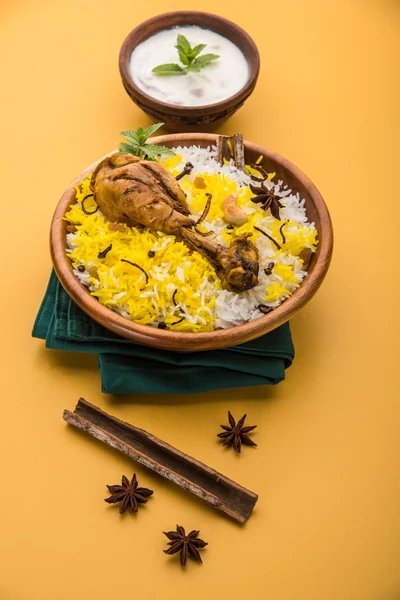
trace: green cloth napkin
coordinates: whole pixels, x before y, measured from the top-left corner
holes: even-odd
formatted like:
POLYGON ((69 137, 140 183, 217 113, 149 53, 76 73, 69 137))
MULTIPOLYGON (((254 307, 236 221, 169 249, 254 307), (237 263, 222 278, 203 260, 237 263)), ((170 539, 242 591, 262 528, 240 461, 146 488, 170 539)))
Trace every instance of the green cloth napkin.
POLYGON ((102 380, 102 392, 115 394, 150 393, 155 394, 200 392, 218 389, 280 383, 285 378, 285 369, 291 365, 294 357, 294 349, 288 323, 258 339, 235 347, 212 351, 184 353, 155 349, 129 341, 109 331, 91 319, 72 301, 59 282, 53 270, 48 287, 37 316, 32 333, 34 337, 46 340, 46 348, 97 354, 102 380))

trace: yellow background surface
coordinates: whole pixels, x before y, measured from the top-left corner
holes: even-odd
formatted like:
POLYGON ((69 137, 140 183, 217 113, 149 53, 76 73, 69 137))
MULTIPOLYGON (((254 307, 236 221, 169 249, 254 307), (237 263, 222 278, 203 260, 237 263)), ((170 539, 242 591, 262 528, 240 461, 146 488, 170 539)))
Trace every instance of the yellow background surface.
POLYGON ((2 380, 0 454, 0 600, 70 600, 122 598, 191 599, 209 598, 289 600, 397 600, 400 596, 400 479, 398 310, 399 111, 399 4, 396 0, 354 1, 292 0, 236 3, 206 0, 198 7, 234 19, 255 38, 263 63, 256 91, 241 110, 222 128, 223 133, 242 131, 246 137, 284 155, 305 171, 319 188, 331 211, 336 236, 333 263, 322 289, 291 325, 298 356, 281 385, 180 397, 110 397, 101 394, 96 358, 45 350, 43 342, 29 338, 32 325, 51 270, 47 236, 54 207, 70 180, 90 163, 116 146, 121 130, 150 122, 130 100, 121 85, 118 69, 118 50, 127 33, 142 20, 166 10, 194 8, 182 3, 87 0, 2 0, 0 37, 1 79, 1 154, 2 380), (114 414, 152 432, 260 494, 256 510, 245 526, 235 524, 188 494, 63 423, 62 409, 73 408, 80 395, 114 414), (153 499, 136 516, 124 515, 105 504, 106 483, 117 483, 123 472, 130 476, 135 469, 141 484, 156 490, 153 499), (198 529, 210 546, 203 552, 204 566, 191 562, 183 572, 176 560, 164 556, 165 539, 161 532, 178 524, 198 529), (259 425, 254 435, 258 449, 245 448, 241 457, 220 448, 215 436, 229 409, 238 417, 246 411, 249 423, 259 425))

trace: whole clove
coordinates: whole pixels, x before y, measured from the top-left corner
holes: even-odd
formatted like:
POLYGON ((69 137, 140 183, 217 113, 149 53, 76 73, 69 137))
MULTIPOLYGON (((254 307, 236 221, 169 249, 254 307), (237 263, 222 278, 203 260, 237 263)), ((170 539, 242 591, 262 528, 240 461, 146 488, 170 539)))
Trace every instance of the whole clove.
POLYGON ((274 262, 270 262, 267 266, 266 270, 265 268, 264 271, 265 275, 269 276, 270 275, 272 274, 272 270, 274 266, 274 262))
POLYGON ((98 258, 101 259, 105 258, 107 255, 110 250, 111 252, 112 247, 112 244, 111 244, 102 251, 98 253, 98 258))
POLYGON ((176 176, 175 179, 178 181, 184 177, 185 175, 190 174, 195 165, 191 164, 193 163, 187 162, 184 167, 183 171, 176 176))

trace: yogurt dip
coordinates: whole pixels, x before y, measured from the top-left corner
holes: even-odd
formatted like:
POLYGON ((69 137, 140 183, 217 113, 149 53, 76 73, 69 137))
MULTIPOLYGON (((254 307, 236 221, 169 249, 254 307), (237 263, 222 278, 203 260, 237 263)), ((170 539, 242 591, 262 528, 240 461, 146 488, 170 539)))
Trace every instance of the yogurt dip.
POLYGON ((169 104, 184 106, 197 106, 215 104, 232 96, 244 87, 249 78, 250 72, 248 63, 244 55, 238 47, 228 39, 213 31, 195 26, 183 26, 160 31, 137 46, 133 51, 130 58, 129 71, 134 82, 142 91, 155 98, 169 104), (199 44, 207 44, 202 54, 213 53, 220 57, 207 65, 199 72, 193 72, 183 75, 162 75, 151 72, 153 68, 161 64, 168 63, 181 64, 176 46, 178 34, 185 36, 193 47, 199 44))

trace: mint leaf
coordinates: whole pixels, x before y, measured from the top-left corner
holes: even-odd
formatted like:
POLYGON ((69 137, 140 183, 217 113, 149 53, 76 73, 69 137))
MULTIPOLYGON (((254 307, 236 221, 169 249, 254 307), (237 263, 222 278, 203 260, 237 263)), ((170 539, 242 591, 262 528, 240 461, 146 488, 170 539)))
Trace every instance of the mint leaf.
POLYGON ((127 130, 120 133, 120 135, 124 137, 130 142, 134 145, 140 145, 140 141, 139 137, 136 132, 136 130, 127 130))
POLYGON ((206 46, 206 44, 200 44, 196 46, 191 50, 191 56, 193 59, 197 57, 202 51, 206 46))
POLYGON ((177 64, 162 64, 152 69, 152 73, 153 72, 160 75, 182 75, 186 74, 186 70, 181 67, 177 64))
POLYGON ((216 54, 203 54, 205 55, 198 56, 193 62, 191 66, 193 66, 193 64, 199 65, 200 67, 201 68, 213 61, 219 58, 220 56, 216 54))
POLYGON ((185 66, 178 65, 175 63, 169 63, 155 67, 152 71, 158 75, 186 75, 190 71, 197 73, 204 67, 214 60, 219 59, 219 54, 200 54, 208 44, 199 44, 193 48, 191 46, 189 40, 186 39, 184 35, 179 34, 177 38, 175 47, 178 51, 179 56, 181 63, 185 66))
POLYGON ((177 37, 177 43, 175 47, 178 51, 179 57, 183 67, 177 64, 161 64, 151 70, 158 75, 165 75, 169 76, 174 75, 186 75, 189 71, 194 72, 198 72, 205 66, 211 62, 219 58, 220 56, 216 54, 207 54, 201 55, 201 52, 206 48, 206 44, 199 44, 193 48, 191 47, 190 43, 185 36, 179 34, 177 37))
POLYGON ((179 51, 180 50, 187 55, 189 54, 191 50, 191 46, 189 42, 186 37, 180 34, 177 37, 177 43, 176 47, 179 51))
POLYGON ((146 139, 148 138, 160 128, 165 124, 163 123, 158 123, 150 126, 145 129, 146 139))
POLYGON ((130 144, 123 143, 119 143, 119 153, 122 154, 131 154, 135 156, 140 156, 140 150, 138 146, 134 146, 130 144))
POLYGON ((150 160, 154 160, 161 154, 169 156, 174 156, 175 154, 172 150, 166 147, 153 144, 146 144, 147 139, 165 123, 156 123, 144 129, 140 126, 135 130, 127 130, 121 133, 130 143, 119 143, 119 154, 131 154, 140 158, 147 158, 150 160))
POLYGON ((146 144, 143 148, 144 151, 148 157, 154 159, 158 156, 160 155, 171 156, 175 156, 175 154, 171 149, 164 146, 150 144, 146 144))
POLYGON ((136 130, 135 132, 139 142, 139 146, 145 142, 147 138, 144 130, 142 126, 139 126, 136 130))
POLYGON ((177 47, 179 55, 180 61, 186 66, 188 66, 190 64, 190 60, 189 55, 186 54, 182 49, 177 47))
POLYGON ((196 62, 196 58, 187 68, 188 71, 193 72, 199 72, 201 69, 202 68, 201 65, 196 62))

